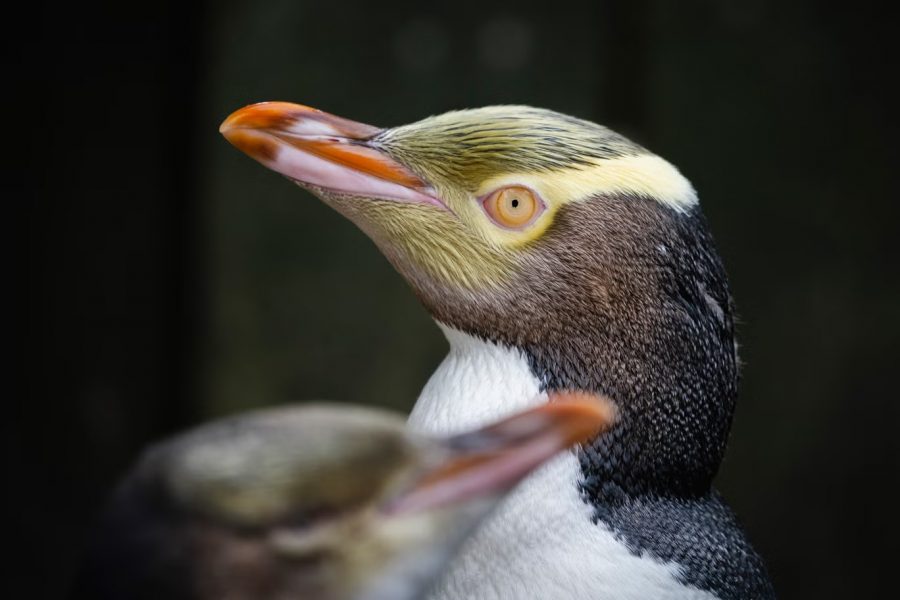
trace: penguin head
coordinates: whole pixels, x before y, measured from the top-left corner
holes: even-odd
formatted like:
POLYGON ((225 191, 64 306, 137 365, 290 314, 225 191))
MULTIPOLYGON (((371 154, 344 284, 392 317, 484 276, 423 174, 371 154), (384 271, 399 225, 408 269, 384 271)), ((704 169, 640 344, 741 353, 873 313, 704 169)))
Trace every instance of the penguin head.
POLYGON ((593 399, 565 399, 509 418, 490 426, 447 438, 428 438, 408 433, 399 415, 368 409, 323 405, 273 409, 207 424, 150 449, 123 483, 107 511, 92 555, 91 574, 85 594, 95 598, 233 598, 401 599, 418 597, 472 529, 520 479, 561 450, 590 436, 613 419, 610 405, 593 399))
POLYGON ((626 492, 670 490, 693 494, 706 491, 723 455, 736 393, 738 372, 730 293, 725 273, 690 183, 672 164, 603 126, 548 110, 519 106, 496 106, 448 113, 403 126, 381 130, 297 105, 270 102, 241 109, 228 118, 220 128, 229 141, 269 167, 309 189, 364 230, 407 281, 437 321, 455 330, 522 351, 544 390, 576 389, 610 395, 621 407, 622 419, 595 450, 621 452, 616 469, 604 467, 595 479, 626 492))
POLYGON ((637 195, 655 199, 675 212, 683 212, 696 203, 696 195, 687 180, 670 164, 605 127, 548 110, 522 106, 497 106, 451 112, 397 128, 377 129, 302 106, 283 103, 263 103, 238 110, 225 121, 220 130, 233 144, 269 167, 308 188, 352 220, 370 236, 419 293, 458 288, 475 295, 523 284, 517 276, 538 264, 555 222, 569 208, 597 196, 637 195))

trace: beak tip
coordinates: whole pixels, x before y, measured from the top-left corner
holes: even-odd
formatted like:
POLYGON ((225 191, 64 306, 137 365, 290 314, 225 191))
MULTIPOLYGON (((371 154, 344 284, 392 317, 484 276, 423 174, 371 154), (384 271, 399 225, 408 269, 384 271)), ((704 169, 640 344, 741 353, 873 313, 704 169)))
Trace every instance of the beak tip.
POLYGON ((282 102, 263 102, 242 107, 231 114, 220 124, 219 131, 229 143, 271 169, 296 181, 347 193, 431 204, 443 208, 426 182, 398 161, 367 142, 384 130, 332 115, 304 105, 282 102))
POLYGON ((252 105, 251 105, 232 112, 223 120, 218 129, 220 134, 229 139, 229 133, 233 132, 241 126, 241 121, 246 121, 246 116, 252 109, 252 105))

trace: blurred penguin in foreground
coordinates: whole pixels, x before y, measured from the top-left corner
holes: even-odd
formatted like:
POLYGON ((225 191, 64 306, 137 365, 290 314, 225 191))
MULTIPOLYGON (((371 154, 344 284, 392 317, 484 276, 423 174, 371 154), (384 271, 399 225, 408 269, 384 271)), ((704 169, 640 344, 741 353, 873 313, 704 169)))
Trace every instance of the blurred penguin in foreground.
POLYGON ((102 522, 75 594, 77 598, 178 600, 409 599, 421 597, 472 529, 525 476, 564 449, 589 438, 612 423, 614 406, 599 399, 560 394, 555 401, 483 428, 445 438, 425 438, 406 431, 402 416, 370 409, 323 404, 265 410, 208 424, 149 449, 118 489, 102 522))

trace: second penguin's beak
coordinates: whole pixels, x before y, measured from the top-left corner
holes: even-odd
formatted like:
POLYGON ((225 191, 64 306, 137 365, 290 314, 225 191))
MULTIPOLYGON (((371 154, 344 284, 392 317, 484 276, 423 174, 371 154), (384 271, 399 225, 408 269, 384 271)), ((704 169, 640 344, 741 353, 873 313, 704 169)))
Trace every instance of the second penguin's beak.
POLYGON ((283 102, 265 102, 247 106, 232 113, 220 126, 220 132, 236 147, 269 168, 302 184, 342 194, 367 198, 441 205, 430 186, 417 175, 379 149, 375 139, 382 130, 376 127, 349 120, 302 105, 283 102))
POLYGON ((412 484, 389 502, 385 509, 389 513, 408 513, 505 493, 536 469, 558 453, 574 445, 590 439, 613 424, 616 413, 615 405, 608 398, 579 393, 557 393, 551 395, 549 403, 512 416, 486 427, 447 438, 442 442, 443 456, 433 465, 429 465, 412 484))

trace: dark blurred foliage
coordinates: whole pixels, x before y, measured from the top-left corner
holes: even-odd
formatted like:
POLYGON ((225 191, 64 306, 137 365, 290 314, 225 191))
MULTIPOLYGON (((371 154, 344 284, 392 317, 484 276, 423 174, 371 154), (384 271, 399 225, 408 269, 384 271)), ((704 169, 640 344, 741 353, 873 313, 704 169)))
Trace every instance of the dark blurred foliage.
POLYGON ((887 129, 897 119, 886 91, 896 80, 891 20, 874 8, 809 0, 537 2, 456 1, 447 5, 231 0, 199 5, 164 0, 156 3, 30 3, 27 16, 5 25, 23 38, 7 45, 24 83, 6 92, 19 107, 5 118, 25 126, 24 186, 15 203, 24 211, 16 254, 24 268, 14 292, 22 300, 23 340, 17 344, 23 393, 14 393, 7 444, 6 514, 13 527, 13 585, 28 585, 24 598, 60 597, 77 567, 87 531, 111 485, 147 442, 215 415, 280 402, 324 397, 408 409, 445 350, 445 342, 401 280, 363 235, 316 200, 231 148, 217 133, 218 123, 233 109, 258 100, 289 99, 378 125, 400 124, 449 109, 495 103, 530 103, 593 119, 619 129, 675 163, 695 184, 729 270, 740 312, 745 377, 730 449, 718 482, 766 559, 783 598, 868 597, 893 587, 890 556, 896 557, 897 407, 896 376, 900 322, 896 191, 889 178, 897 164, 896 144, 887 129))

